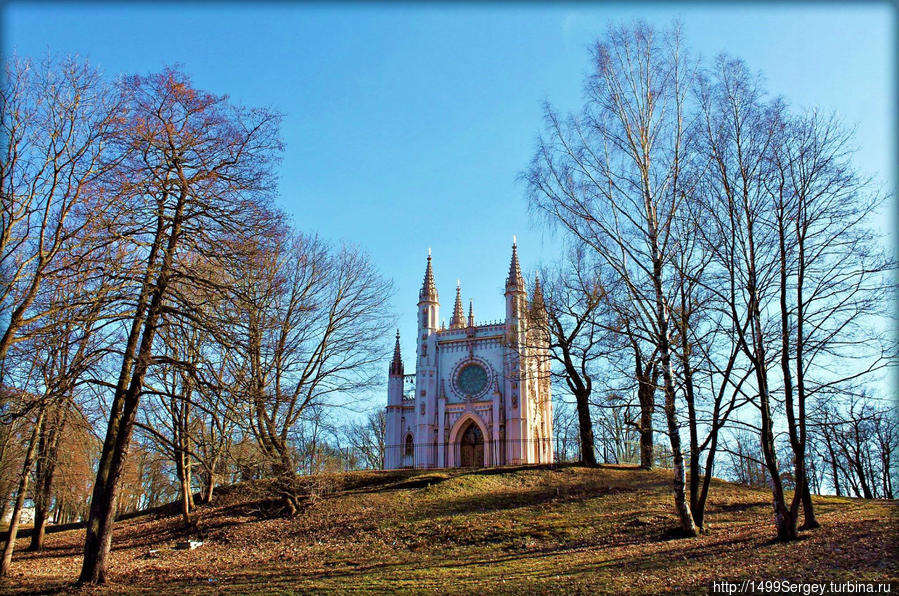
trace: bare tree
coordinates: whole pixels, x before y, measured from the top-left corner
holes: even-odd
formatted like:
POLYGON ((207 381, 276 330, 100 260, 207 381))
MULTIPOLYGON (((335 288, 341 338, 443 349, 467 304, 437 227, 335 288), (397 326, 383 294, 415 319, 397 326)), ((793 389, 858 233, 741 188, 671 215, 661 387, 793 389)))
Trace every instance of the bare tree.
POLYGON ((807 479, 807 401, 814 396, 823 397, 895 361, 895 347, 871 332, 871 320, 880 315, 890 288, 884 274, 896 267, 883 253, 878 238, 865 227, 883 198, 870 190, 870 182, 859 177, 850 163, 849 136, 836 121, 811 114, 791 116, 779 100, 768 101, 759 77, 751 74, 741 61, 719 56, 709 77, 700 81, 698 97, 703 115, 704 147, 712 162, 703 190, 711 217, 698 230, 719 271, 704 285, 725 307, 719 310, 730 317, 728 327, 754 374, 755 401, 761 415, 760 439, 773 493, 778 539, 795 539, 800 503, 805 513, 803 528, 817 527, 807 479), (791 504, 787 504, 775 437, 775 416, 782 396, 793 469, 789 477, 796 487, 791 504))
POLYGON ((354 422, 347 426, 345 433, 347 440, 354 451, 359 454, 366 468, 378 470, 383 469, 386 449, 385 443, 386 423, 386 413, 383 408, 377 408, 372 411, 362 420, 354 422))
POLYGON ((877 407, 876 402, 870 395, 864 394, 851 400, 846 404, 825 402, 817 407, 810 417, 810 432, 821 438, 820 458, 829 471, 831 485, 837 495, 854 495, 863 498, 894 498, 894 456, 899 445, 895 407, 877 407))
POLYGON ((7 536, 0 561, 0 578, 9 576, 13 552, 15 548, 18 530, 21 518, 21 514, 24 504, 36 457, 39 438, 46 411, 46 402, 42 399, 37 408, 21 472, 19 477, 15 503, 13 509, 7 536))
POLYGON ((676 404, 676 391, 672 359, 671 316, 673 284, 670 263, 676 243, 671 222, 689 191, 690 180, 682 177, 682 161, 687 151, 685 112, 693 65, 682 54, 680 35, 677 29, 659 34, 641 22, 631 27, 611 27, 604 42, 597 44, 594 54, 595 73, 588 83, 589 99, 582 116, 563 123, 550 107, 546 111, 549 139, 543 139, 527 176, 532 207, 588 245, 621 282, 627 292, 633 320, 639 320, 658 349, 665 415, 674 464, 673 479, 675 507, 684 535, 693 536, 697 530, 685 496, 685 475, 676 404))
POLYGON ((590 467, 597 464, 590 402, 597 370, 596 362, 610 353, 610 337, 614 332, 608 328, 608 306, 599 267, 589 265, 583 250, 575 248, 570 251, 566 260, 556 271, 544 270, 542 287, 539 278, 535 284, 534 300, 528 328, 538 332, 536 336, 547 339, 550 357, 561 368, 551 372, 552 376, 564 382, 567 389, 574 396, 578 421, 581 461, 590 467))
POLYGON ((564 400, 557 396, 553 408, 553 434, 555 442, 554 455, 556 462, 582 461, 579 451, 580 438, 576 407, 570 402, 564 400))
POLYGON ((46 278, 53 275, 63 275, 81 260, 91 258, 91 246, 68 252, 66 262, 59 262, 65 247, 82 233, 93 217, 114 207, 113 198, 103 193, 99 181, 110 165, 110 132, 120 122, 121 106, 119 95, 107 87, 96 70, 74 58, 57 61, 50 58, 38 65, 14 56, 6 62, 6 76, 0 89, 0 128, 4 140, 0 171, 0 269, 5 279, 0 286, 0 313, 6 314, 0 334, 0 384, 10 346, 24 339, 20 332, 65 305, 52 302, 44 303, 53 310, 37 307, 35 301, 46 278))
POLYGON ((706 192, 712 214, 708 230, 698 230, 706 237, 706 245, 721 268, 724 283, 709 286, 728 306, 737 341, 754 372, 758 406, 761 417, 760 438, 764 460, 771 478, 775 524, 779 540, 796 539, 795 518, 786 504, 775 444, 771 382, 769 372, 770 342, 765 330, 765 318, 775 283, 777 267, 775 238, 765 217, 770 214, 766 183, 771 175, 770 152, 783 118, 783 106, 778 103, 765 103, 763 89, 757 77, 751 76, 743 63, 720 56, 716 62, 713 78, 700 93, 706 151, 711 160, 710 179, 706 192))
MULTIPOLYGON (((694 520, 699 528, 704 528, 705 510, 721 434, 731 416, 747 401, 741 390, 752 371, 743 365, 739 344, 734 341, 734 323, 728 312, 729 306, 706 287, 708 283, 719 284, 722 278, 709 274, 714 256, 703 241, 699 229, 707 225, 707 214, 702 210, 701 184, 693 185, 696 193, 673 219, 678 247, 673 253, 672 266, 677 271, 672 313, 675 362, 675 372, 686 408, 689 437, 689 500, 694 520)), ((707 161, 700 156, 694 159, 694 176, 699 176, 707 161)))
MULTIPOLYGON (((596 421, 598 443, 602 451, 603 460, 607 463, 634 463, 638 457, 642 458, 642 446, 638 449, 638 438, 642 438, 638 421, 641 415, 635 411, 634 407, 622 394, 615 392, 607 392, 593 402, 599 411, 599 415, 596 421)), ((655 448, 650 450, 655 458, 655 448)))
POLYGON ((116 149, 125 157, 107 182, 121 206, 115 220, 109 221, 110 230, 115 230, 125 242, 133 242, 133 307, 119 375, 113 394, 106 433, 91 502, 80 583, 104 583, 118 489, 147 372, 153 361, 153 344, 162 314, 190 316, 193 304, 172 304, 171 284, 180 277, 191 277, 196 269, 190 267, 198 257, 211 263, 227 259, 222 242, 225 237, 253 235, 268 213, 257 204, 272 188, 271 164, 280 147, 277 137, 278 117, 266 111, 236 108, 223 98, 195 90, 185 75, 170 69, 154 75, 129 77, 120 86, 128 101, 127 117, 116 132, 116 149), (184 255, 190 255, 190 263, 184 263, 184 255))
POLYGON ((0 511, 0 520, 5 519, 11 510, 11 505, 15 492, 17 484, 16 478, 24 460, 25 453, 23 448, 24 440, 19 440, 23 433, 30 430, 27 419, 17 414, 25 410, 24 397, 21 392, 5 386, 0 386, 0 497, 3 501, 0 511))
POLYGON ((632 375, 624 374, 625 378, 633 380, 619 389, 619 395, 627 395, 636 388, 637 405, 640 413, 639 417, 626 416, 625 421, 639 433, 640 449, 640 468, 651 469, 655 464, 655 429, 654 416, 656 412, 656 394, 659 383, 660 370, 658 364, 658 348, 646 339, 648 334, 639 329, 639 322, 631 320, 627 309, 618 309, 618 331, 624 344, 619 352, 620 370, 624 371, 632 367, 632 375))
MULTIPOLYGON (((150 400, 151 407, 143 409, 143 419, 137 418, 136 426, 148 439, 147 444, 154 446, 160 454, 170 459, 174 466, 181 494, 181 515, 186 526, 191 523, 191 512, 194 507, 192 484, 193 453, 192 444, 192 428, 197 421, 193 406, 194 385, 189 371, 170 362, 157 364, 143 391, 150 400)), ((165 354, 173 360, 184 360, 187 366, 196 366, 197 352, 190 346, 197 333, 192 329, 177 329, 167 337, 165 331, 170 329, 163 329, 162 335, 169 351, 165 354)))
MULTIPOLYGON (((34 423, 22 469, 8 537, 0 567, 0 576, 8 575, 24 498, 33 472, 37 483, 32 491, 35 508, 35 520, 31 544, 31 550, 42 550, 57 456, 66 420, 73 408, 72 399, 79 377, 97 358, 99 353, 92 342, 94 329, 109 286, 102 284, 94 288, 97 299, 86 308, 78 309, 71 307, 44 307, 46 312, 53 313, 51 324, 44 327, 40 333, 28 333, 29 342, 17 342, 13 349, 33 362, 29 372, 22 380, 28 383, 28 375, 40 393, 35 399, 23 402, 24 410, 18 414, 27 418, 34 416, 34 423)), ((60 303, 79 295, 85 280, 83 276, 70 276, 65 283, 46 284, 55 286, 51 302, 60 303)), ((60 282, 55 276, 44 281, 60 282)))
POLYGON ((772 151, 775 176, 769 181, 777 232, 780 261, 779 298, 781 325, 781 367, 790 444, 793 450, 797 490, 790 510, 796 518, 801 500, 805 517, 803 528, 818 528, 806 479, 807 426, 807 401, 821 391, 867 375, 896 359, 889 341, 872 333, 872 315, 878 315, 888 301, 890 287, 884 274, 896 266, 883 252, 880 240, 868 227, 871 217, 883 202, 883 196, 871 191, 871 182, 859 176, 851 162, 851 134, 835 119, 812 112, 789 119, 772 151), (842 361, 848 374, 833 374, 833 362, 842 361))
MULTIPOLYGON (((289 487, 299 465, 289 439, 308 408, 337 403, 348 395, 371 386, 375 381, 377 372, 374 366, 383 355, 382 339, 389 320, 386 303, 392 286, 377 274, 368 258, 355 248, 347 246, 334 250, 317 238, 284 231, 283 235, 260 247, 253 257, 231 272, 238 294, 234 304, 234 329, 239 357, 235 376, 249 398, 247 417, 251 431, 271 463, 273 472, 289 487)), ((294 495, 285 488, 285 506, 294 513, 298 506, 294 495)))

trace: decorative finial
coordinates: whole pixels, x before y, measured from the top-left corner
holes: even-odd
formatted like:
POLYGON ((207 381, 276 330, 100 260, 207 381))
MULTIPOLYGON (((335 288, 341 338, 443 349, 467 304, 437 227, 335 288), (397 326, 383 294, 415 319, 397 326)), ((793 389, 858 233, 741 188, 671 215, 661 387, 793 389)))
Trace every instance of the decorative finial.
POLYGON ((516 234, 515 236, 513 233, 513 246, 514 248, 517 244, 516 234))
POLYGON ((428 255, 430 258, 431 254, 431 247, 428 247, 428 255))

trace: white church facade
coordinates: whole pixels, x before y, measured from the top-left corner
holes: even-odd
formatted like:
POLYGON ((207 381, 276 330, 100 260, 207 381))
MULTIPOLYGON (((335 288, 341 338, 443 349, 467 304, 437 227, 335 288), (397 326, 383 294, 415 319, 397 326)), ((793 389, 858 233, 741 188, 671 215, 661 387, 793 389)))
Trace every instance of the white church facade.
POLYGON ((505 321, 477 325, 470 303, 468 317, 463 312, 461 289, 459 285, 449 326, 439 325, 439 300, 429 253, 417 309, 416 368, 414 374, 404 375, 398 332, 393 359, 389 367, 385 465, 387 469, 410 467, 421 468, 471 467, 547 463, 553 462, 552 427, 548 342, 530 321, 543 313, 543 297, 538 279, 529 300, 519 263, 515 243, 505 288, 505 321))

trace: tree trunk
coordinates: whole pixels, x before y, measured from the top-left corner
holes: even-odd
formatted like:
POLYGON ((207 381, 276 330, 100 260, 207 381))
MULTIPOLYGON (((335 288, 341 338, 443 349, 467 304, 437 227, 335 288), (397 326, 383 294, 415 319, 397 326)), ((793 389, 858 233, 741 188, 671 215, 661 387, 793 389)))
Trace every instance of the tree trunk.
MULTIPOLYGON (((690 365, 689 344, 687 333, 688 320, 683 320, 680 331, 681 339, 681 359, 683 382, 685 390, 685 397, 688 408, 688 421, 690 446, 689 463, 689 498, 690 510, 695 524, 701 531, 704 513, 701 509, 705 506, 700 500, 701 467, 697 417, 695 405, 695 390, 693 384, 692 369, 690 365)), ((686 318, 686 300, 682 300, 681 316, 686 318)), ((713 420, 713 425, 717 422, 713 420)))
POLYGON ((640 440, 640 455, 641 459, 640 468, 645 469, 650 469, 654 467, 654 459, 653 455, 654 443, 653 423, 652 419, 654 411, 655 387, 651 377, 647 374, 638 374, 638 398, 640 406, 640 426, 639 430, 640 440))
POLYGON ((690 510, 687 504, 685 490, 685 477, 684 464, 674 402, 673 386, 671 392, 666 387, 665 396, 665 407, 666 419, 669 430, 673 462, 673 485, 676 510, 680 519, 681 529, 686 536, 697 536, 697 529, 690 510))
POLYGON ((39 552, 43 550, 46 528, 49 516, 52 497, 52 489, 63 426, 67 417, 67 411, 63 404, 54 409, 54 420, 48 425, 46 417, 39 445, 40 454, 37 461, 38 471, 34 494, 35 515, 29 551, 39 552))
POLYGON ((137 406, 137 399, 127 394, 124 400, 121 417, 110 422, 116 422, 106 437, 113 437, 108 447, 104 444, 104 451, 101 455, 100 465, 92 496, 85 542, 84 557, 79 583, 106 584, 106 563, 111 546, 112 530, 117 504, 120 477, 123 469, 137 406))
POLYGON ((810 496, 807 500, 808 491, 805 461, 805 423, 804 419, 803 362, 802 350, 803 344, 803 297, 802 293, 803 275, 803 258, 801 236, 799 246, 799 270, 797 275, 796 334, 796 372, 798 412, 794 411, 794 396, 793 377, 790 365, 790 356, 791 338, 789 322, 789 307, 787 299, 788 285, 786 234, 784 223, 787 216, 784 211, 780 211, 778 219, 779 262, 779 298, 781 329, 781 368, 784 386, 784 397, 789 439, 794 458, 794 479, 796 487, 790 509, 790 519, 793 524, 797 523, 800 503, 808 520, 809 516, 817 528, 810 496))
POLYGON ((696 507, 693 511, 694 520, 698 528, 704 531, 704 511, 709 491, 717 446, 718 428, 715 421, 713 421, 712 435, 708 449, 709 449, 706 460, 705 475, 704 475, 698 497, 696 499, 696 507))
POLYGON ((764 362, 763 351, 756 351, 760 355, 756 364, 759 387, 762 414, 761 437, 762 449, 767 469, 771 479, 775 526, 778 540, 783 541, 789 541, 797 538, 796 525, 790 509, 786 506, 782 483, 779 472, 776 455, 769 400, 766 375, 762 369, 764 362))
MULTIPOLYGON (((761 318, 756 267, 754 230, 751 224, 748 228, 747 282, 746 289, 748 296, 748 310, 752 347, 748 346, 745 337, 741 338, 745 350, 754 368, 759 396, 759 406, 761 417, 760 440, 765 465, 771 480, 774 519, 778 540, 783 541, 795 540, 797 536, 795 520, 786 504, 775 448, 767 370, 767 362, 761 318)), ((748 206, 748 200, 744 195, 743 204, 748 206)))
POLYGON ((804 518, 803 525, 799 528, 805 530, 819 528, 821 524, 817 521, 811 499, 811 495, 807 477, 806 476, 801 496, 804 518))
POLYGON ((190 494, 190 487, 189 472, 184 461, 184 453, 179 449, 176 455, 177 471, 181 493, 181 513, 183 521, 188 526, 191 522, 190 513, 191 509, 190 494))
POLYGON ((825 441, 830 457, 831 470, 834 488, 836 496, 842 496, 839 478, 839 471, 835 451, 833 448, 832 439, 830 433, 826 431, 828 422, 825 418, 825 441))
POLYGON ((679 518, 681 531, 687 536, 693 537, 697 535, 697 529, 686 499, 684 463, 676 413, 675 392, 671 367, 670 346, 668 334, 668 316, 661 285, 661 260, 657 257, 654 264, 654 280, 656 304, 656 317, 658 328, 659 353, 664 384, 665 410, 673 461, 673 488, 675 504, 675 508, 679 518))
POLYGON ((203 503, 210 504, 212 501, 215 485, 215 473, 210 470, 206 475, 206 479, 204 487, 203 499, 203 503))
POLYGON ((566 382, 575 397, 578 417, 581 460, 586 466, 597 466, 595 452, 593 428, 589 408, 589 399, 592 389, 591 379, 587 376, 582 377, 571 358, 571 347, 569 343, 561 346, 563 354, 563 362, 566 373, 566 382))
POLYGON ((18 529, 32 467, 35 460, 39 433, 44 421, 45 407, 41 407, 31 435, 28 448, 23 466, 16 499, 10 523, 7 539, 0 562, 0 577, 8 577, 13 554, 16 542, 18 529))
POLYGON ((581 451, 581 460, 585 465, 593 467, 597 466, 597 461, 595 456, 594 441, 594 437, 590 415, 588 398, 590 394, 575 394, 578 416, 581 451))
MULTIPOLYGON (((184 207, 187 199, 187 191, 182 189, 172 220, 164 255, 146 312, 146 318, 142 320, 143 309, 146 293, 142 294, 129 338, 130 352, 126 350, 122 371, 110 415, 110 419, 93 491, 85 541, 84 557, 79 583, 106 584, 106 564, 111 546, 112 530, 118 495, 120 477, 125 463, 146 373, 151 361, 152 347, 163 302, 169 281, 175 252, 180 234, 184 207), (134 361, 134 371, 129 383, 127 374, 132 366, 129 358, 137 341, 140 334, 140 346, 134 361), (127 390, 122 390, 127 383, 127 390)), ((147 269, 148 277, 156 260, 155 253, 160 247, 165 228, 165 219, 161 214, 158 219, 156 240, 149 256, 147 269)), ((144 289, 151 287, 145 280, 144 289)))
POLYGON ((35 500, 35 507, 34 520, 30 544, 27 551, 39 552, 43 551, 45 533, 48 520, 48 513, 46 503, 39 507, 35 500))
MULTIPOLYGON (((175 439, 175 455, 176 471, 179 482, 181 497, 181 514, 185 525, 189 525, 191 521, 190 513, 193 508, 193 504, 191 496, 191 479, 189 461, 187 452, 186 439, 184 432, 185 428, 179 428, 178 421, 173 419, 176 436, 175 439)), ((173 402, 173 408, 176 406, 173 402)))

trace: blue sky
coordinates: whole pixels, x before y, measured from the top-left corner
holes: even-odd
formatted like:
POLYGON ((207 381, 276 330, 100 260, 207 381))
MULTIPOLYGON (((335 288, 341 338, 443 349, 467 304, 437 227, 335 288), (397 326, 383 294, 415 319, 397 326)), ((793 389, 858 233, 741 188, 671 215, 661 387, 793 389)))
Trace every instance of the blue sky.
MULTIPOLYGON (((335 241, 347 240, 361 245, 396 286, 394 301, 407 370, 414 368, 415 307, 428 247, 433 249, 435 272, 442 301, 442 317, 450 318, 456 278, 461 279, 466 304, 473 297, 477 320, 500 319, 504 312, 502 292, 513 234, 517 234, 523 268, 530 270, 554 254, 557 240, 529 220, 523 184, 516 180, 533 155, 545 99, 564 111, 581 105, 584 74, 589 70, 588 48, 610 22, 643 18, 660 27, 679 17, 691 50, 708 57, 725 50, 766 75, 771 92, 785 96, 793 106, 834 110, 857 128, 858 166, 895 189, 895 12, 889 4, 575 4, 551 5, 521 3, 441 5, 375 4, 130 4, 129 3, 8 3, 3 7, 3 50, 29 56, 76 53, 99 65, 108 76, 156 71, 165 65, 181 63, 199 88, 231 96, 236 103, 271 107, 285 114, 283 133, 286 146, 280 181, 280 205, 294 216, 297 227, 335 241)), ((884 216, 884 230, 892 230, 895 212, 884 216)))

